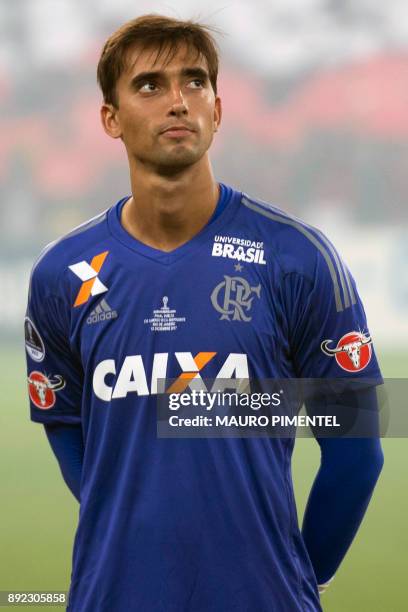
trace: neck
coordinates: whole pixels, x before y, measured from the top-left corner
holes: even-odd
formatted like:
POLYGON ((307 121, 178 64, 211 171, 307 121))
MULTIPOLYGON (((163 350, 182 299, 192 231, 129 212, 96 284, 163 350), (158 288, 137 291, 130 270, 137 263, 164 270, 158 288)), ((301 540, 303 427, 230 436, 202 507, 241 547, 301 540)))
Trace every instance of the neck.
POLYGON ((125 204, 122 210, 121 222, 125 230, 132 236, 151 247, 166 251, 170 251, 188 241, 204 227, 211 217, 215 209, 219 196, 219 187, 213 176, 209 158, 205 155, 199 163, 183 169, 179 173, 167 176, 145 172, 140 166, 132 167, 131 161, 131 178, 132 196, 125 204))

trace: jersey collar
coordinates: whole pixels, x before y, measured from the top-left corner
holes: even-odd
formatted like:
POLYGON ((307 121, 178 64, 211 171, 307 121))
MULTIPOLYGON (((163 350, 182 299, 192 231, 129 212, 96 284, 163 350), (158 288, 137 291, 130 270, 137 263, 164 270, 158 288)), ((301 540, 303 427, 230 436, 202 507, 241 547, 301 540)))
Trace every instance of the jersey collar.
POLYGON ((230 220, 238 209, 242 197, 242 193, 225 184, 220 182, 220 196, 213 214, 205 226, 194 236, 190 240, 171 251, 167 252, 157 249, 145 244, 132 236, 125 230, 121 223, 121 213, 124 205, 130 196, 127 196, 118 201, 108 212, 108 224, 111 234, 118 240, 127 247, 138 254, 149 258, 166 265, 173 263, 182 257, 198 249, 206 242, 207 238, 217 231, 230 220))

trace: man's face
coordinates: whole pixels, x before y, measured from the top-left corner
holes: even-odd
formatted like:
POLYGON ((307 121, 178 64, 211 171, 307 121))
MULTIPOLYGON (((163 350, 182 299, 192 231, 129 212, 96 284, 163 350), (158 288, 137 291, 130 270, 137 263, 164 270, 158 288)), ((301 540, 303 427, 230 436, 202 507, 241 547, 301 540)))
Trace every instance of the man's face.
POLYGON ((123 138, 129 157, 153 167, 159 172, 170 173, 180 170, 199 161, 209 148, 221 118, 221 105, 220 98, 216 97, 209 79, 207 63, 204 57, 197 57, 196 50, 183 45, 179 49, 170 62, 166 62, 166 49, 155 64, 157 49, 140 50, 137 46, 128 51, 126 68, 117 82, 116 91, 118 107, 114 112, 115 118, 112 117, 114 132, 107 130, 111 136, 123 138), (188 131, 170 132, 165 130, 172 126, 186 126, 188 131))

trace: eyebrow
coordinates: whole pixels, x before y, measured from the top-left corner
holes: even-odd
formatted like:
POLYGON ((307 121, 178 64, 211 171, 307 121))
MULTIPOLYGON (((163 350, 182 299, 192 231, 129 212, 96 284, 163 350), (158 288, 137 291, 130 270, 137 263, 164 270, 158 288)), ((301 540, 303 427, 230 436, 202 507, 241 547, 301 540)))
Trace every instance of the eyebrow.
MULTIPOLYGON (((134 76, 131 80, 130 86, 135 86, 142 82, 146 80, 162 78, 166 76, 166 73, 162 71, 150 71, 146 72, 142 72, 134 76)), ((186 67, 180 70, 180 75, 186 77, 196 77, 200 78, 204 80, 209 80, 209 76, 206 70, 200 67, 186 67)))

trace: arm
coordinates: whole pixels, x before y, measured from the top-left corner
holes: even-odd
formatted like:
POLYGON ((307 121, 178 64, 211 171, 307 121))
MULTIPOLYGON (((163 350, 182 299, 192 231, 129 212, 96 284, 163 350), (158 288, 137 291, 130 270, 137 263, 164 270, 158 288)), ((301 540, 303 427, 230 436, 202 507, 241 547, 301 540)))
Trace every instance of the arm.
POLYGON ((70 318, 71 306, 66 295, 66 289, 58 283, 60 276, 55 269, 56 258, 46 248, 35 264, 31 274, 27 310, 24 324, 27 367, 27 379, 31 421, 43 424, 49 441, 59 463, 65 481, 77 499, 79 499, 82 464, 84 449, 81 425, 81 415, 83 380, 83 372, 80 355, 70 344, 70 318))
POLYGON ((308 230, 318 248, 309 250, 305 246, 300 265, 288 267, 281 284, 289 351, 295 375, 312 383, 310 390, 315 394, 305 401, 307 411, 316 410, 318 414, 342 414, 353 427, 355 437, 350 437, 353 432, 336 439, 314 432, 321 449, 321 465, 310 493, 303 524, 303 537, 320 586, 332 578, 348 549, 362 520, 383 463, 379 432, 375 386, 383 383, 364 308, 353 277, 333 245, 323 234, 310 226, 308 230), (321 383, 318 389, 315 385, 316 381, 321 383), (318 400, 314 390, 320 392, 318 400))
POLYGON ((80 486, 84 451, 84 447, 81 424, 68 424, 64 423, 58 424, 44 424, 46 435, 59 464, 63 478, 69 488, 78 501, 80 501, 80 486))
MULTIPOLYGON (((379 437, 351 438, 344 438, 317 438, 321 451, 321 464, 310 493, 303 521, 302 533, 319 585, 323 585, 333 577, 351 544, 362 521, 383 465, 383 454, 379 437)), ((369 388, 344 397, 341 403, 346 407, 354 402, 354 407, 364 407, 364 421, 372 420, 372 428, 377 428, 377 417, 375 388, 369 388)))

